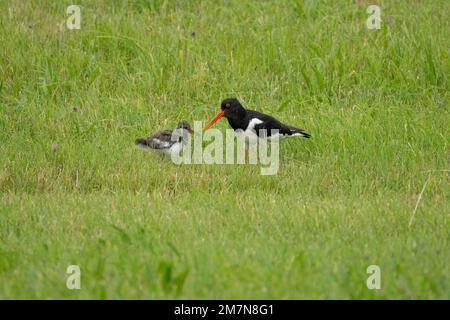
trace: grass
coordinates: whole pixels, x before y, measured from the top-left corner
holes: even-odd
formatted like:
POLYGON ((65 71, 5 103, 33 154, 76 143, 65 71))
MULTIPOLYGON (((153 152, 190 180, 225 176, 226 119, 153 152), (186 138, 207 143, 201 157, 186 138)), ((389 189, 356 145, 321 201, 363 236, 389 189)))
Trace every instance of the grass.
MULTIPOLYGON (((81 1, 81 30, 68 30, 65 25, 67 1, 8 1, 0 2, 0 298, 67 298, 291 298, 385 299, 450 298, 449 135, 450 75, 448 1, 376 1, 382 10, 382 30, 366 29, 368 1, 315 1, 81 1), (135 148, 133 140, 157 128, 171 128, 180 120, 210 120, 224 97, 236 96, 249 108, 265 112, 310 131, 312 138, 281 142, 281 166, 276 176, 260 176, 258 166, 204 165, 176 166, 135 148), (81 267, 81 290, 66 289, 66 267, 72 263, 81 267), (367 266, 374 264, 381 266, 382 290, 367 290, 367 266)), ((221 119, 214 127, 225 129, 228 124, 221 119)))

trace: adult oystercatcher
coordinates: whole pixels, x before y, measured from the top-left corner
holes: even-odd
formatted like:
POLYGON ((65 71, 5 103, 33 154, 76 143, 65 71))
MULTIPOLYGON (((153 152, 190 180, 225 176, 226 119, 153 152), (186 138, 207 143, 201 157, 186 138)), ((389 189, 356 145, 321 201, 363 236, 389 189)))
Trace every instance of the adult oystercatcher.
POLYGON ((184 120, 179 122, 175 130, 163 130, 158 132, 147 138, 142 138, 136 139, 135 144, 139 147, 152 150, 162 155, 171 155, 175 153, 179 153, 190 137, 194 132, 187 121, 184 120))
POLYGON ((252 110, 245 109, 241 104, 237 98, 229 98, 222 101, 221 106, 221 110, 207 123, 203 129, 204 132, 209 129, 213 124, 223 116, 227 118, 229 124, 238 135, 242 134, 249 138, 249 141, 253 142, 263 138, 267 139, 300 136, 298 137, 310 138, 310 134, 303 130, 280 122, 271 116, 252 110), (278 134, 272 135, 272 130, 277 130, 278 134))

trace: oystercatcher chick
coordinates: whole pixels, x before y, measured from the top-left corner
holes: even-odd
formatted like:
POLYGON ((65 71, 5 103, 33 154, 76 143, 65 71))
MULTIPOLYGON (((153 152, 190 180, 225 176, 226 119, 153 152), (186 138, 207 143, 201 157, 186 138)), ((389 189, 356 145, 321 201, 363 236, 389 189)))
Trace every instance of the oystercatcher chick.
POLYGON ((305 131, 305 130, 281 123, 281 122, 269 115, 252 110, 245 109, 241 104, 237 98, 229 98, 222 101, 221 106, 221 110, 207 123, 203 129, 203 132, 207 130, 217 121, 223 116, 227 118, 229 124, 234 130, 236 134, 248 137, 250 142, 255 142, 259 139, 267 139, 291 137, 299 136, 298 137, 310 138, 310 134, 305 131), (272 130, 276 130, 279 132, 273 135, 272 134, 272 130))
POLYGON ((179 122, 175 130, 163 130, 158 132, 147 138, 142 138, 136 139, 135 144, 139 147, 152 150, 163 156, 168 155, 170 156, 175 153, 179 153, 183 147, 188 141, 190 137, 194 132, 191 128, 188 122, 183 120, 179 122))

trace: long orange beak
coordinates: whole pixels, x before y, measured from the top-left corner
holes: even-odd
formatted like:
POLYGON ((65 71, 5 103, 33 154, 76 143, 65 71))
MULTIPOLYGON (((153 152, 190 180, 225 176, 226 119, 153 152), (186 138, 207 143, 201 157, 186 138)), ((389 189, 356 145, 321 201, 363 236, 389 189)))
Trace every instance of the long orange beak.
POLYGON ((217 121, 224 115, 224 111, 221 110, 207 123, 203 129, 203 133, 204 132, 207 130, 217 121))

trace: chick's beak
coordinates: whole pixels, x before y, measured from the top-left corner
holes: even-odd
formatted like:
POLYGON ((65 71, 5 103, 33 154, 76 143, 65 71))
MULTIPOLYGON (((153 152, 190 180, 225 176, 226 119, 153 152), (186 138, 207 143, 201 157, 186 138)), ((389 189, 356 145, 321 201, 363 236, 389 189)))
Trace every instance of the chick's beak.
POLYGON ((203 132, 207 130, 217 121, 224 115, 224 111, 220 110, 205 126, 203 129, 203 132))

